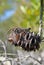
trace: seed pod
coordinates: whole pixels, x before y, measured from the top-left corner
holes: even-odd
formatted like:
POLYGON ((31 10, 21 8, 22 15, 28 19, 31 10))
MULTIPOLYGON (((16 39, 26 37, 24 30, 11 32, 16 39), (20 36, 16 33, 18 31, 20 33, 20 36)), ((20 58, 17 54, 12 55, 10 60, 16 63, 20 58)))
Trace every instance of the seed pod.
POLYGON ((16 34, 13 32, 12 31, 8 37, 8 41, 11 42, 13 43, 11 44, 17 45, 18 39, 19 41, 20 35, 18 34, 16 34))
POLYGON ((20 28, 14 28, 8 37, 8 41, 11 42, 12 42, 12 44, 16 45, 14 46, 19 46, 23 48, 25 50, 30 51, 34 51, 39 50, 40 46, 39 44, 41 41, 40 36, 36 35, 34 32, 30 32, 30 28, 26 29, 20 28))

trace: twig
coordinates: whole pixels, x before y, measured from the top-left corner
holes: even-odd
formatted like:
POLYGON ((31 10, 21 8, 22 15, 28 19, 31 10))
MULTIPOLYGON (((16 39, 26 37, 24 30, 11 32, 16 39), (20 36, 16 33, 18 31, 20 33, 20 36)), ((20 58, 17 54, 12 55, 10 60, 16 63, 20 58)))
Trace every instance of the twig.
POLYGON ((28 56, 27 56, 23 59, 21 60, 23 61, 29 58, 29 57, 37 61, 38 63, 42 64, 40 61, 30 55, 28 56))

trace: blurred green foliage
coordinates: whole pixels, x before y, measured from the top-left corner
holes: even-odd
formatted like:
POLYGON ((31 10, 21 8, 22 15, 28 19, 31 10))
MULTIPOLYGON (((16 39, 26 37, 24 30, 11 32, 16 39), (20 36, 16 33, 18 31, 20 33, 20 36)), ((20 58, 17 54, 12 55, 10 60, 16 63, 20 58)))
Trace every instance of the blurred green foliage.
MULTIPOLYGON (((37 32, 38 30, 40 18, 40 0, 28 0, 28 2, 25 0, 12 0, 12 4, 16 4, 14 3, 18 4, 15 6, 18 7, 14 15, 7 20, 3 22, 0 22, 0 29, 7 31, 6 32, 10 29, 14 27, 21 27, 26 28, 31 27, 33 29, 31 30, 37 32)), ((8 4, 8 1, 6 0, 1 0, 0 3, 0 12, 2 15, 4 11, 8 9, 11 9, 12 5, 8 4)), ((43 16, 44 16, 44 15, 43 14, 43 16)), ((44 18, 43 19, 44 21, 44 18)))
POLYGON ((10 9, 12 7, 8 4, 8 0, 0 0, 0 14, 3 14, 5 10, 10 9))
MULTIPOLYGON (((11 6, 9 3, 8 5, 8 0, 0 0, 0 14, 3 14, 5 10, 11 9, 12 5, 13 4, 14 4, 15 1, 17 9, 14 15, 7 20, 3 21, 5 22, 0 22, 0 30, 2 30, 0 33, 0 39, 5 40, 6 38, 7 37, 3 34, 6 33, 7 33, 9 29, 13 28, 14 27, 21 27, 26 28, 31 27, 32 29, 32 31, 37 32, 38 32, 39 23, 40 19, 40 0, 28 0, 28 2, 25 1, 27 0, 12 0, 12 2, 11 6)), ((42 45, 41 48, 43 47, 44 49, 44 45, 40 44, 42 45)), ((43 22, 44 20, 44 14, 43 16, 43 22)), ((9 46, 8 44, 9 49, 11 49, 9 46)))

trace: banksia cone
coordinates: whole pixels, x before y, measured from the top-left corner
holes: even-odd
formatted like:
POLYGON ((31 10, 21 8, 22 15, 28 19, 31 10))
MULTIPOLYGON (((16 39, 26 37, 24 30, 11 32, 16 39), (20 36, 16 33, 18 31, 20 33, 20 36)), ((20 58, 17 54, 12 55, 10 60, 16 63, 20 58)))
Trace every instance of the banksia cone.
POLYGON ((23 48, 23 49, 28 51, 32 51, 35 50, 33 51, 39 50, 40 46, 40 44, 39 44, 41 40, 39 35, 35 34, 35 33, 30 31, 31 28, 26 29, 18 28, 14 28, 16 29, 12 29, 12 31, 9 36, 8 39, 9 42, 13 42, 11 43, 15 45, 15 46, 19 46, 23 48))

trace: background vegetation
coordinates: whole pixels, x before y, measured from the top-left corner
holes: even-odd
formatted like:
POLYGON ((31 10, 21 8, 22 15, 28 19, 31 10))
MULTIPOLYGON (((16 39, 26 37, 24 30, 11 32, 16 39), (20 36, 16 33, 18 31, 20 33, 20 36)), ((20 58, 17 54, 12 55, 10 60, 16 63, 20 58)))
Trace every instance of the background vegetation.
MULTIPOLYGON (((0 20, 0 30, 2 30, 0 33, 0 39, 2 39, 2 40, 6 38, 3 34, 4 31, 5 33, 4 34, 10 29, 17 26, 17 27, 21 27, 26 28, 31 27, 32 29, 32 31, 37 32, 38 32, 39 23, 40 19, 40 0, 11 0, 11 3, 9 2, 10 0, 0 0, 0 15, 4 14, 5 9, 6 10, 10 10, 8 9, 14 8, 15 5, 16 7, 17 8, 15 13, 13 14, 15 15, 13 15, 9 18, 6 20, 2 22, 0 20), (3 31, 3 32, 2 33, 2 31, 3 31)), ((44 23, 44 19, 43 17, 43 21, 44 23)), ((43 16, 44 18, 44 15, 43 16)))

